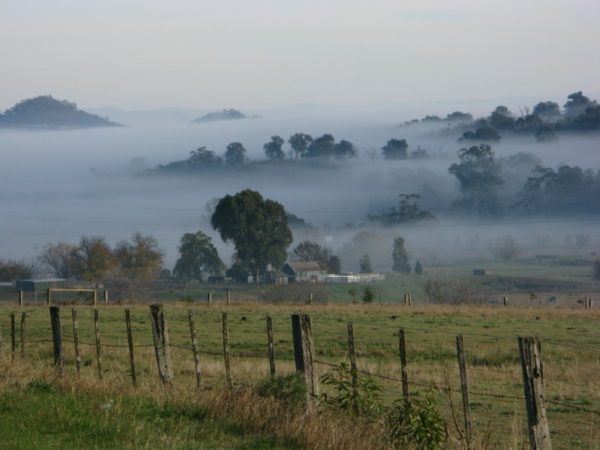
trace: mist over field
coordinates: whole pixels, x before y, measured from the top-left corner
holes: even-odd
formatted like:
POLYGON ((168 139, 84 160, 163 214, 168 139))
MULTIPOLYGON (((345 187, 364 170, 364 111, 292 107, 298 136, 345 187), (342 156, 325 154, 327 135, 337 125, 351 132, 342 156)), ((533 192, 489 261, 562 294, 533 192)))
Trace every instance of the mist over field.
MULTIPOLYGON (((77 243, 82 235, 104 235, 111 244, 127 238, 137 230, 156 237, 166 257, 166 267, 173 267, 181 234, 201 229, 211 236, 225 263, 229 263, 233 249, 225 245, 209 225, 206 203, 249 187, 283 204, 288 211, 302 218, 314 227, 294 229, 295 243, 308 238, 330 247, 341 257, 344 270, 357 271, 359 256, 369 252, 375 270, 389 271, 391 266, 391 243, 396 236, 403 236, 413 261, 418 259, 427 264, 442 264, 462 260, 493 260, 495 246, 509 238, 514 240, 521 256, 564 253, 587 255, 600 244, 598 211, 539 217, 512 215, 490 218, 452 213, 447 206, 459 197, 459 185, 447 168, 458 160, 457 151, 471 144, 457 142, 455 135, 444 133, 445 123, 399 127, 402 122, 429 114, 444 114, 459 109, 485 116, 498 102, 483 103, 363 106, 341 108, 307 105, 255 112, 262 118, 190 125, 182 112, 163 111, 151 124, 143 123, 150 113, 122 112, 118 120, 129 119, 126 127, 77 130, 0 131, 0 149, 4 163, 0 167, 2 220, 0 227, 2 253, 5 258, 33 259, 46 244, 61 241, 77 243), (274 134, 286 138, 298 130, 316 136, 326 133, 351 141, 359 150, 358 158, 330 165, 299 164, 295 167, 270 167, 259 170, 204 172, 200 174, 147 176, 146 170, 171 161, 186 159, 190 151, 202 146, 221 154, 229 142, 242 141, 251 160, 264 160, 263 144, 274 134), (366 221, 367 215, 381 213, 396 205, 400 193, 419 193, 422 207, 435 212, 438 222, 384 228, 366 221), (383 159, 380 148, 391 138, 407 139, 410 151, 420 146, 428 152, 428 158, 392 161, 383 159)), ((599 136, 562 136, 559 141, 541 144, 530 136, 507 137, 491 145, 498 159, 524 151, 538 157, 546 168, 566 164, 597 170, 600 166, 599 136)), ((502 193, 517 193, 529 174, 529 170, 506 172, 502 193)), ((93 112, 111 111, 88 109, 93 112)))

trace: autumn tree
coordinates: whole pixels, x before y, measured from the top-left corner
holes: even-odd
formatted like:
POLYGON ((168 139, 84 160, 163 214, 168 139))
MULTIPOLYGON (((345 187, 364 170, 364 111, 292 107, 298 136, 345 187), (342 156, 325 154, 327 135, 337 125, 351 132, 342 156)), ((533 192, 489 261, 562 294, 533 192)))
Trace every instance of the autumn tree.
POLYGON ((55 277, 67 279, 74 277, 76 269, 76 254, 78 250, 78 247, 64 242, 59 242, 56 244, 50 244, 45 247, 39 258, 40 262, 46 266, 52 273, 55 277))
POLYGON ((103 237, 82 237, 74 256, 73 274, 77 277, 92 282, 99 282, 104 279, 108 272, 115 267, 115 259, 111 249, 103 237))

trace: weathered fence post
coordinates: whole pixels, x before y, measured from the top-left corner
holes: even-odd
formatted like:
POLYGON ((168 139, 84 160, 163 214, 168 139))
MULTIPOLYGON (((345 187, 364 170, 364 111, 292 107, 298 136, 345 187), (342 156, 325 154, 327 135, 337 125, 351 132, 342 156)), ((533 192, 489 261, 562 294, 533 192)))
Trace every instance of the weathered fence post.
POLYGON ((62 333, 60 317, 60 311, 58 306, 50 306, 49 308, 51 323, 53 346, 54 365, 56 366, 58 373, 62 376, 64 372, 64 361, 62 349, 62 333))
POLYGON ((52 302, 51 301, 51 290, 52 289, 48 288, 46 293, 47 297, 47 305, 50 306, 51 306, 52 302))
POLYGON ((172 382, 173 376, 170 352, 168 332, 162 304, 152 304, 150 307, 152 328, 155 352, 157 362, 159 377, 163 385, 168 385, 172 382))
POLYGON ((96 306, 97 306, 97 304, 98 294, 97 296, 98 291, 99 290, 95 289, 93 291, 93 305, 96 306))
POLYGON ((350 362, 352 383, 353 401, 353 406, 355 413, 358 413, 358 375, 356 361, 353 325, 352 321, 349 321, 347 325, 348 341, 348 351, 350 362))
POLYGON ((230 305, 231 299, 231 290, 229 289, 227 289, 226 304, 228 306, 230 305))
POLYGON ((105 288, 103 292, 104 302, 106 304, 108 304, 109 300, 109 294, 107 289, 105 288))
POLYGON ((403 297, 403 302, 404 306, 407 306, 408 304, 408 295, 406 292, 403 297))
POLYGON ((18 302, 20 307, 22 307, 24 304, 24 299, 23 292, 24 291, 20 290, 18 292, 18 302))
POLYGON ((503 299, 503 306, 506 307, 508 306, 508 300, 506 296, 504 296, 503 299))
POLYGON ((409 291, 408 296, 408 306, 412 306, 412 295, 409 291))
POLYGON ((76 373, 79 377, 81 368, 81 358, 79 344, 78 326, 77 317, 77 313, 75 308, 72 308, 72 320, 73 336, 75 355, 76 373))
POLYGON ((132 332, 130 311, 127 307, 125 310, 125 317, 127 336, 129 353, 130 365, 130 371, 133 385, 136 386, 137 382, 136 370, 134 354, 134 348, 132 332))
POLYGON ((193 317, 193 313, 190 309, 188 312, 188 317, 193 356, 194 358, 194 367, 197 387, 200 388, 201 384, 201 372, 199 351, 198 347, 196 331, 193 317))
POLYGON ((273 333, 272 319, 269 315, 266 318, 267 335, 268 345, 268 355, 269 359, 270 377, 274 377, 276 373, 275 362, 274 344, 273 333))
POLYGON ((94 320, 95 342, 96 349, 97 367, 98 377, 101 381, 103 379, 102 364, 102 350, 100 337, 99 320, 99 310, 94 308, 94 320))
POLYGON ((21 357, 25 358, 25 329, 27 313, 24 310, 21 314, 20 331, 20 337, 21 357))
POLYGON ((10 315, 11 335, 11 360, 13 363, 15 359, 16 347, 16 329, 15 318, 15 314, 13 311, 10 315))
POLYGON ((207 304, 210 306, 212 302, 212 295, 211 291, 208 291, 207 294, 207 304))
POLYGON ((231 387, 232 382, 231 381, 230 365, 229 344, 229 332, 227 312, 222 312, 222 330, 223 346, 223 350, 225 370, 226 380, 228 387, 231 387))
POLYGON ((0 357, 2 357, 2 349, 3 351, 2 347, 3 343, 2 341, 2 337, 1 326, 0 328, 0 357))
POLYGON ((465 429, 468 448, 472 448, 473 443, 472 434, 472 423, 471 419, 468 386, 468 381, 466 367, 466 359, 464 349, 464 345, 463 334, 456 335, 456 345, 460 376, 463 407, 464 413, 465 429))
POLYGON ((409 393, 409 389, 407 369, 406 346, 404 329, 400 327, 399 332, 399 352, 401 367, 402 391, 404 400, 409 401, 410 394, 409 393))
POLYGON ((307 407, 310 408, 315 404, 318 397, 318 383, 313 363, 314 347, 311 329, 310 316, 303 314, 294 314, 292 317, 292 327, 294 350, 296 370, 304 375, 306 387, 307 403, 307 407))
POLYGON ((311 292, 309 293, 308 302, 306 303, 311 304, 312 304, 314 299, 313 293, 311 292))
POLYGON ((538 338, 530 337, 519 337, 518 340, 520 357, 522 369, 525 398, 528 423, 528 427, 530 446, 531 450, 551 450, 552 448, 548 423, 543 399, 544 395, 543 390, 543 367, 541 357, 541 345, 538 338))

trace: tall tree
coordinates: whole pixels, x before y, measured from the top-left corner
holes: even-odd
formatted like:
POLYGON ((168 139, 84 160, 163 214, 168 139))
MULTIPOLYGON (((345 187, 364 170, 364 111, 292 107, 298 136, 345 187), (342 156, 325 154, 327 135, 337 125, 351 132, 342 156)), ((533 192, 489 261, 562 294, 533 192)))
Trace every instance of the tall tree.
POLYGON ((282 147, 285 141, 280 136, 276 135, 277 136, 272 136, 270 141, 264 144, 263 147, 265 154, 269 159, 274 160, 282 160, 285 158, 285 154, 282 149, 282 147))
POLYGON ((393 253, 392 255, 393 261, 393 265, 392 270, 396 272, 408 274, 411 272, 411 266, 409 262, 409 257, 408 253, 404 247, 405 241, 402 237, 397 237, 394 241, 393 253))
POLYGON ((568 118, 573 118, 580 115, 584 113, 588 107, 597 105, 596 101, 591 100, 580 91, 571 94, 567 97, 568 101, 564 104, 565 114, 568 118))
POLYGON ((330 134, 326 134, 314 139, 309 146, 307 151, 301 156, 305 157, 332 157, 335 153, 335 141, 334 137, 330 134))
POLYGON ((191 151, 188 160, 189 165, 196 167, 209 168, 218 167, 222 166, 223 162, 222 158, 218 156, 212 151, 203 146, 195 150, 191 151))
POLYGON ((4 260, 0 260, 0 282, 9 282, 14 281, 20 279, 27 279, 31 278, 36 275, 37 271, 36 267, 34 265, 19 261, 4 260))
POLYGON ((211 238, 201 231, 194 233, 187 233, 182 236, 180 240, 180 244, 178 248, 179 256, 174 268, 174 274, 176 278, 185 280, 194 279, 204 282, 204 274, 220 274, 224 269, 224 265, 220 258, 216 249, 212 243, 211 238))
POLYGON ((326 269, 328 273, 341 273, 341 263, 340 258, 332 254, 331 250, 325 247, 322 247, 317 243, 309 241, 302 241, 291 253, 292 258, 301 261, 316 261, 320 263, 322 267, 326 269))
POLYGON ((163 258, 163 254, 159 249, 157 240, 151 236, 137 232, 132 235, 131 241, 122 241, 117 244, 114 252, 120 273, 128 278, 138 280, 149 280, 156 276, 162 267, 163 258))
POLYGON ((46 266, 51 271, 54 276, 67 279, 75 276, 76 259, 75 255, 79 247, 63 242, 58 242, 60 243, 47 245, 39 257, 40 262, 46 266))
POLYGON ((74 255, 74 274, 78 277, 91 282, 99 282, 107 275, 109 271, 115 267, 115 259, 111 249, 103 237, 82 237, 77 250, 74 255))
POLYGON ((225 156, 225 163, 230 166, 235 166, 244 164, 245 160, 246 149, 244 147, 241 142, 233 142, 228 144, 226 149, 225 156))
POLYGON ((296 133, 289 137, 288 142, 292 148, 296 158, 304 155, 308 149, 313 140, 313 139, 310 135, 303 133, 296 133))
POLYGON ((406 139, 397 139, 393 138, 388 141, 385 146, 382 147, 382 152, 385 159, 406 159, 408 156, 408 145, 406 139))
POLYGON ((355 158, 358 152, 355 146, 351 142, 342 139, 340 142, 335 144, 334 149, 334 154, 336 158, 341 159, 348 159, 355 158))
POLYGON ((450 166, 449 171, 452 174, 458 179, 463 197, 456 205, 460 208, 477 211, 480 214, 488 214, 496 212, 499 206, 497 196, 497 188, 504 183, 501 174, 500 164, 495 160, 495 156, 493 151, 489 145, 482 144, 459 150, 459 163, 455 163, 450 166))
POLYGON ((364 254, 361 258, 359 262, 360 270, 361 273, 372 273, 373 271, 370 257, 368 254, 364 254))
POLYGON ((292 233, 288 225, 285 209, 281 204, 275 201, 263 198, 261 194, 248 188, 232 196, 228 195, 222 198, 217 205, 211 220, 213 228, 218 231, 224 242, 232 241, 235 246, 237 256, 242 264, 249 269, 255 281, 258 281, 259 275, 265 271, 268 264, 279 267, 283 264, 287 255, 287 249, 292 241, 292 233))

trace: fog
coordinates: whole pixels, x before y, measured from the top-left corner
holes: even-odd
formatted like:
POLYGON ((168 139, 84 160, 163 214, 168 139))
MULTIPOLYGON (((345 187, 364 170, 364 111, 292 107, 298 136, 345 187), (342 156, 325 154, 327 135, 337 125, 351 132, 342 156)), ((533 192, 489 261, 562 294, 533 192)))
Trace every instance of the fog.
MULTIPOLYGON (((464 260, 478 261, 493 260, 495 247, 510 237, 516 243, 521 256, 556 253, 585 255, 599 247, 600 237, 597 231, 600 217, 592 214, 541 218, 508 216, 504 219, 485 219, 450 214, 446 207, 459 195, 458 183, 447 171, 463 145, 441 131, 445 125, 398 127, 401 122, 429 114, 443 115, 458 109, 481 115, 486 114, 498 103, 385 105, 337 108, 308 104, 274 110, 246 111, 262 118, 190 125, 186 119, 197 111, 162 110, 158 113, 114 111, 119 120, 128 119, 126 127, 62 131, 0 131, 0 151, 4 158, 0 171, 0 257, 30 260, 48 243, 60 241, 76 243, 82 235, 101 235, 114 244, 138 230, 156 237, 166 257, 166 266, 171 268, 177 256, 178 240, 183 233, 201 229, 211 235, 224 261, 229 264, 232 251, 209 227, 205 205, 211 200, 249 187, 283 203, 287 209, 315 227, 294 230, 294 240, 312 239, 325 244, 341 256, 344 270, 357 270, 360 255, 370 253, 375 270, 390 271, 393 238, 403 236, 413 261, 418 259, 427 264, 446 264, 464 260), (359 158, 332 166, 300 164, 297 169, 272 169, 161 176, 143 175, 145 169, 188 157, 188 152, 202 146, 222 155, 228 142, 242 141, 252 160, 264 159, 262 144, 275 134, 287 137, 298 130, 316 136, 327 133, 354 143, 359 149, 359 158), (436 212, 438 222, 394 228, 375 227, 365 223, 366 214, 383 212, 396 204, 399 193, 423 193, 423 206, 436 212), (380 148, 391 138, 407 139, 411 151, 420 146, 427 150, 429 158, 389 162, 381 158, 380 148), (377 160, 368 154, 375 149, 377 160), (143 123, 151 114, 155 119, 143 123)), ((507 138, 492 146, 498 158, 524 151, 538 156, 546 167, 564 163, 597 170, 600 166, 599 138, 566 136, 554 143, 538 144, 532 136, 507 138)), ((503 192, 517 192, 528 173, 508 175, 503 192)))

